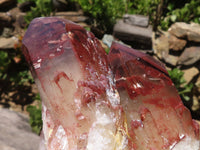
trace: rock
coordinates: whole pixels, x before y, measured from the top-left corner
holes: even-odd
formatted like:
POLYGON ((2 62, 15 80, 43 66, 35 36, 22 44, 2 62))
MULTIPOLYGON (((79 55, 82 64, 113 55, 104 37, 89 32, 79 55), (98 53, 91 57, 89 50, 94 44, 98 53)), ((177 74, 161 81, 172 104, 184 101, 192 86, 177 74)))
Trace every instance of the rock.
POLYGON ((54 16, 60 18, 66 19, 77 23, 81 22, 85 22, 89 19, 87 18, 89 17, 83 16, 83 12, 79 11, 80 12, 68 11, 66 12, 56 12, 54 16))
POLYGON ((199 75, 195 84, 195 85, 197 88, 198 93, 200 94, 200 75, 199 75))
POLYGON ((200 74, 197 80, 196 85, 197 86, 199 86, 200 88, 200 74))
POLYGON ((135 15, 125 14, 123 17, 123 21, 128 24, 133 25, 139 26, 142 27, 148 27, 149 21, 149 17, 141 15, 135 15))
POLYGON ((169 50, 169 46, 168 37, 167 33, 162 33, 164 34, 160 34, 159 37, 156 38, 155 36, 156 36, 154 33, 153 38, 153 49, 155 54, 161 59, 166 58, 164 57, 168 56, 169 50))
POLYGON ((176 66, 177 64, 177 62, 179 58, 178 56, 170 55, 168 54, 163 57, 163 58, 165 62, 173 66, 176 66))
MULTIPOLYGON (((113 36, 108 34, 104 34, 103 39, 102 37, 102 42, 105 44, 110 48, 112 44, 112 42, 115 42, 120 43, 126 45, 121 41, 117 41, 113 36)), ((128 46, 128 45, 127 44, 127 46, 128 46)))
POLYGON ((17 150, 13 147, 11 147, 0 141, 0 150, 17 150))
POLYGON ((13 29, 11 28, 7 28, 6 26, 3 30, 1 37, 8 38, 12 36, 13 29))
POLYGON ((114 37, 112 35, 104 34, 103 39, 102 37, 102 42, 108 46, 110 48, 113 41, 114 41, 114 37))
POLYGON ((191 65, 195 63, 200 60, 200 47, 188 47, 190 48, 186 48, 179 58, 178 62, 177 63, 177 64, 182 65, 191 65))
MULTIPOLYGON (((17 24, 18 24, 20 28, 24 28, 28 25, 27 24, 24 18, 25 14, 20 14, 17 16, 16 23, 17 24)), ((16 27, 16 26, 15 25, 15 27, 16 27)))
POLYGON ((182 70, 184 73, 184 75, 183 76, 186 81, 186 85, 187 84, 199 73, 199 70, 197 68, 193 67, 188 69, 182 70))
POLYGON ((0 112, 0 150, 3 146, 3 150, 36 150, 39 144, 39 136, 33 133, 29 124, 29 120, 28 117, 20 113, 14 112, 7 109, 2 109, 1 107, 0 112))
POLYGON ((8 13, 0 12, 0 34, 2 32, 5 27, 12 27, 12 23, 13 21, 12 16, 8 13))
POLYGON ((19 8, 20 7, 16 7, 14 8, 9 10, 7 13, 12 19, 14 21, 18 18, 16 17, 22 14, 26 14, 24 13, 22 13, 19 8))
POLYGON ((199 97, 193 96, 193 101, 192 110, 194 111, 198 111, 196 110, 200 109, 200 102, 198 98, 199 97))
POLYGON ((13 49, 15 44, 18 40, 16 37, 4 38, 0 37, 0 42, 1 40, 0 45, 0 49, 13 49))
POLYGON ((1 21, 11 23, 12 22, 12 18, 10 14, 8 13, 0 12, 0 21, 3 22, 1 21))
POLYGON ((172 34, 179 38, 187 38, 189 41, 200 42, 200 25, 198 24, 193 23, 189 24, 182 22, 178 22, 174 24, 169 28, 168 32, 169 31, 172 34))
POLYGON ((14 25, 18 15, 22 14, 19 9, 20 8, 16 7, 10 10, 5 13, 6 12, 0 12, 0 23, 1 21, 0 26, 0 32, 2 32, 5 27, 9 28, 13 28, 11 29, 15 28, 14 25))
POLYGON ((175 36, 171 34, 170 33, 168 39, 169 45, 169 49, 174 50, 176 51, 181 50, 186 46, 187 42, 186 40, 180 39, 175 36))
POLYGON ((118 20, 116 24, 114 26, 113 35, 120 40, 124 41, 135 42, 142 44, 145 46, 146 45, 150 47, 152 46, 152 26, 148 26, 147 28, 140 27, 138 26, 134 26, 126 23, 125 24, 123 20, 118 20))

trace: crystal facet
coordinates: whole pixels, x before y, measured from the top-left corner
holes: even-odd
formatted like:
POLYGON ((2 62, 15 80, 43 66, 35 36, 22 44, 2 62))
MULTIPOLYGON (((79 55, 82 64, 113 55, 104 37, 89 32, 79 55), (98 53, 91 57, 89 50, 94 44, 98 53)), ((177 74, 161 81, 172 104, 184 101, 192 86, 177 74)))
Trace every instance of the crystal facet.
POLYGON ((23 51, 40 92, 43 108, 42 114, 43 122, 43 130, 40 136, 43 138, 40 149, 53 150, 162 150, 176 150, 180 149, 187 150, 199 150, 198 131, 198 127, 192 119, 189 111, 184 107, 178 94, 164 67, 161 64, 145 54, 119 44, 113 43, 109 54, 107 56, 98 39, 94 35, 75 23, 61 19, 50 17, 48 18, 37 18, 32 21, 23 39, 23 51))

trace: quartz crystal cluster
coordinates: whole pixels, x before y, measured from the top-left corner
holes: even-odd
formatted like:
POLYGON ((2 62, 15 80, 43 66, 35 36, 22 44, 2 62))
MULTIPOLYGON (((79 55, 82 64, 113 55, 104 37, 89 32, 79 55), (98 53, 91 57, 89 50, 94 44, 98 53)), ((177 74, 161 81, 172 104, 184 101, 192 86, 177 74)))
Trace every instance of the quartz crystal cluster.
POLYGON ((32 21, 23 39, 23 52, 28 63, 33 76, 40 92, 42 103, 42 107, 43 129, 41 135, 40 150, 199 150, 199 129, 197 123, 192 119, 189 111, 184 106, 179 96, 175 87, 170 79, 168 74, 162 64, 147 55, 117 43, 113 43, 108 56, 105 52, 97 38, 91 33, 75 23, 61 19, 50 17, 48 18, 37 18, 32 21))

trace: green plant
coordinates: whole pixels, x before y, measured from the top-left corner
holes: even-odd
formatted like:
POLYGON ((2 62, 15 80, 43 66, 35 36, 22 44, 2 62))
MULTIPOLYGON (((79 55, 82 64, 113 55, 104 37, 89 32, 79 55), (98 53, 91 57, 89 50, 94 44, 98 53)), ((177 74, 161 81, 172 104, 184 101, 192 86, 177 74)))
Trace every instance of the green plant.
POLYGON ((150 20, 150 22, 152 25, 156 17, 156 11, 158 6, 160 2, 160 0, 131 0, 131 2, 130 7, 128 12, 132 14, 139 14, 149 16, 150 20))
POLYGON ((108 48, 106 48, 105 51, 107 54, 109 53, 110 49, 108 48))
POLYGON ((93 20, 93 23, 94 25, 102 30, 107 31, 111 31, 114 24, 117 18, 120 18, 125 12, 125 10, 127 6, 126 0, 72 0, 79 3, 83 10, 85 12, 89 14, 93 20))
POLYGON ((27 66, 26 66, 25 62, 22 61, 18 63, 15 62, 14 59, 15 56, 12 56, 15 54, 10 54, 6 52, 0 51, 0 79, 3 80, 5 81, 3 82, 9 82, 11 85, 16 87, 19 86, 23 85, 25 82, 29 83, 33 83, 34 81, 29 71, 27 66))
POLYGON ((12 85, 16 87, 22 85, 26 82, 32 83, 34 82, 32 77, 27 66, 21 51, 21 45, 22 37, 19 37, 18 41, 19 41, 18 43, 14 45, 15 47, 16 48, 9 51, 0 51, 0 79, 6 81, 4 82, 8 82, 12 83, 12 85))
POLYGON ((176 5, 172 2, 168 4, 166 12, 167 12, 162 18, 162 20, 160 24, 162 29, 164 29, 164 30, 168 29, 171 24, 175 22, 185 22, 187 23, 191 22, 200 23, 200 1, 196 0, 185 0, 185 3, 181 3, 181 7, 177 8, 175 7, 176 5))
POLYGON ((52 7, 51 0, 18 0, 18 3, 21 3, 27 1, 31 1, 35 2, 36 6, 35 7, 31 7, 31 11, 28 12, 25 17, 25 20, 29 25, 30 23, 34 18, 38 17, 42 17, 49 16, 52 11, 52 7))
POLYGON ((0 51, 0 77, 1 79, 5 79, 7 76, 7 74, 6 73, 8 68, 11 61, 8 56, 8 53, 3 51, 0 51))
POLYGON ((191 91, 193 87, 193 84, 186 84, 185 85, 186 81, 183 76, 184 75, 184 71, 183 73, 180 69, 177 68, 175 68, 173 69, 168 71, 169 75, 178 91, 179 95, 185 100, 187 101, 190 100, 190 99, 188 95, 191 91))
POLYGON ((23 3, 29 1, 35 1, 33 0, 17 0, 18 3, 23 3))
POLYGON ((37 106, 29 105, 27 108, 27 110, 29 113, 30 118, 29 121, 32 128, 32 131, 38 134, 40 134, 42 127, 43 122, 42 121, 42 112, 41 101, 39 95, 40 94, 36 95, 35 100, 37 100, 41 103, 39 103, 39 106, 37 106))

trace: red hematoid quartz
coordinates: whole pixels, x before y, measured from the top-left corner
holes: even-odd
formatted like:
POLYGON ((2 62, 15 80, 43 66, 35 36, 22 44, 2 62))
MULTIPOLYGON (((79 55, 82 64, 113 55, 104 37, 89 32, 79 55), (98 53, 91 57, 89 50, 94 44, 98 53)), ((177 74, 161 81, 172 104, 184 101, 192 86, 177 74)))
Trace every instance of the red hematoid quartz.
POLYGON ((197 123, 192 120, 190 112, 184 106, 165 68, 158 62, 149 56, 117 43, 113 43, 109 54, 107 55, 98 40, 92 33, 87 31, 82 27, 65 19, 52 18, 37 18, 32 21, 23 39, 23 51, 41 95, 43 108, 42 114, 43 122, 43 130, 41 134, 42 138, 40 148, 42 150, 199 150, 199 132, 197 123))

